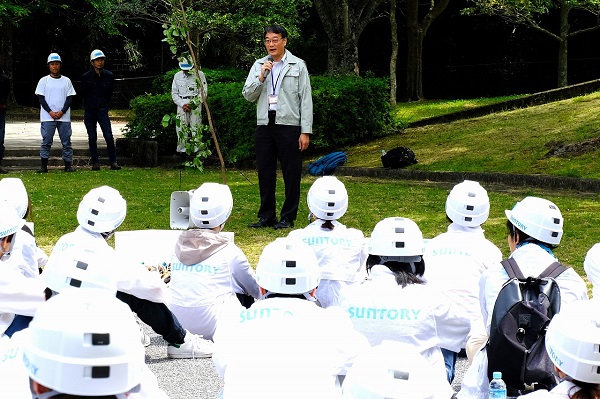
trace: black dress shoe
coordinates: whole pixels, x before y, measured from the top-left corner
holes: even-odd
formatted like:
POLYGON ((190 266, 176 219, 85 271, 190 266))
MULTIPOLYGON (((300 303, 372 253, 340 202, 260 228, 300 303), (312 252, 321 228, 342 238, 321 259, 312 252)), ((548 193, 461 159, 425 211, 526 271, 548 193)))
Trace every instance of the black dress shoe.
POLYGON ((253 228, 259 228, 270 227, 275 225, 278 223, 276 219, 275 218, 271 219, 264 218, 260 218, 256 223, 252 223, 248 225, 248 227, 253 228))
POLYGON ((282 220, 275 224, 273 227, 275 230, 279 229, 283 229, 292 228, 294 225, 292 221, 287 221, 289 220, 282 219, 282 220))

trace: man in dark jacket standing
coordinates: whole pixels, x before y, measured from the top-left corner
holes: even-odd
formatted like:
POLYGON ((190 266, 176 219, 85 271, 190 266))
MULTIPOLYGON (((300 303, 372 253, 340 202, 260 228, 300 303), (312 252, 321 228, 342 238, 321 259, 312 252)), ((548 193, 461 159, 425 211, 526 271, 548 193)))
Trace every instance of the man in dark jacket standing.
MULTIPOLYGON (((4 156, 4 148, 5 131, 6 109, 6 104, 10 89, 10 80, 4 72, 0 66, 0 164, 4 156)), ((9 173, 6 169, 0 165, 0 173, 3 174, 9 173)))
POLYGON ((117 164, 115 143, 108 114, 109 105, 114 89, 114 76, 112 72, 104 69, 105 57, 104 53, 100 50, 92 50, 90 57, 92 69, 83 74, 81 81, 81 92, 84 103, 84 122, 87 131, 90 153, 92 160, 92 170, 100 170, 99 156, 97 145, 97 124, 99 124, 106 142, 110 166, 111 170, 119 170, 122 168, 117 164))

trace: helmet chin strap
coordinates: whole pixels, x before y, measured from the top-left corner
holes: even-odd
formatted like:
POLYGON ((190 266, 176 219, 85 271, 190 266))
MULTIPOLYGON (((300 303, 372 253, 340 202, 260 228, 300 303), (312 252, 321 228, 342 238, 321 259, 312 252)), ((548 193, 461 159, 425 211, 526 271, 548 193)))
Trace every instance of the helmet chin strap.
POLYGON ((412 274, 416 274, 416 269, 415 262, 420 262, 422 258, 421 256, 382 256, 380 255, 381 262, 384 264, 389 261, 395 261, 410 264, 411 266, 411 270, 412 274))

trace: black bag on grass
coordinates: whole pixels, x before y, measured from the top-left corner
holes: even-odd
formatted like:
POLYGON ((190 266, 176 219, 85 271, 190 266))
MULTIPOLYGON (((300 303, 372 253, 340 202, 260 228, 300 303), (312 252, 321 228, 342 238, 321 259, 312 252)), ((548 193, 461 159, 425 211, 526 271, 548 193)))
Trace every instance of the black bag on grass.
POLYGON ((406 147, 397 147, 385 153, 381 156, 383 167, 388 168, 394 169, 406 167, 417 163, 418 161, 413 151, 406 147))

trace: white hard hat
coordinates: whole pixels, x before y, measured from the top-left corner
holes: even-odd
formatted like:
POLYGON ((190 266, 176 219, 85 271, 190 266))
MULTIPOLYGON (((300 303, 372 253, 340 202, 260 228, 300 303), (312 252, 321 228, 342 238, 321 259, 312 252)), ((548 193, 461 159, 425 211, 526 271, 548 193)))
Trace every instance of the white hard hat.
POLYGON ((193 64, 186 58, 181 58, 179 62, 179 66, 181 70, 187 71, 192 69, 193 68, 193 64))
POLYGON ((53 62, 55 61, 63 63, 62 62, 60 55, 57 53, 50 53, 47 59, 47 63, 53 62))
POLYGON ((25 186, 20 178, 8 177, 0 180, 0 201, 4 200, 12 204, 16 210, 19 217, 24 219, 29 205, 29 198, 25 186))
POLYGON ((597 300, 581 300, 570 303, 562 308, 560 312, 553 317, 548 327, 545 340, 546 351, 556 367, 575 380, 595 384, 600 384, 600 354, 598 347, 600 340, 600 308, 597 300))
POLYGON ((24 220, 18 216, 16 211, 9 203, 5 202, 0 205, 0 239, 11 235, 18 231, 25 224, 25 220, 24 220))
POLYGON ((354 361, 344 381, 342 399, 429 399, 434 397, 436 385, 445 382, 433 380, 432 366, 415 348, 405 343, 394 341, 383 341, 380 345, 376 345, 358 356, 354 361))
POLYGON ((424 242, 422 232, 416 223, 410 219, 401 217, 389 217, 378 222, 371 235, 368 246, 368 253, 372 255, 399 257, 405 262, 414 262, 419 261, 424 252, 424 242))
POLYGON ((108 186, 102 186, 91 190, 85 195, 79 205, 77 213, 77 220, 82 227, 90 231, 100 233, 111 232, 121 225, 126 215, 126 202, 117 190, 108 186))
POLYGON ((197 227, 204 228, 211 228, 219 226, 226 222, 231 214, 233 206, 233 199, 230 189, 228 185, 210 182, 202 184, 198 189, 193 192, 190 202, 190 217, 192 221, 197 227))
POLYGON ((129 307, 113 295, 100 290, 84 289, 80 290, 70 290, 51 298, 39 307, 24 337, 23 360, 31 379, 57 392, 72 395, 95 396, 115 395, 129 392, 141 382, 145 359, 145 350, 139 339, 139 328, 129 307))
POLYGON ((106 58, 104 53, 100 50, 98 49, 96 49, 92 51, 90 55, 90 61, 94 61, 95 59, 102 58, 106 58))
POLYGON ((118 270, 114 267, 118 262, 112 249, 99 247, 95 250, 90 247, 73 245, 63 246, 57 245, 50 255, 42 275, 48 288, 56 292, 61 293, 73 288, 93 288, 105 290, 113 295, 117 293, 117 276, 118 270))
POLYGON ((256 278, 259 285, 266 290, 273 293, 288 294, 303 294, 309 292, 319 284, 320 276, 320 270, 318 265, 318 261, 312 249, 306 244, 300 240, 286 237, 278 238, 265 246, 259 259, 256 270, 256 278))
POLYGON ((550 201, 542 198, 534 197, 525 197, 522 201, 516 203, 512 210, 505 210, 506 216, 513 225, 527 235, 544 243, 556 245, 560 243, 563 233, 563 226, 564 220, 558 207, 550 201))
POLYGON ((487 192, 478 182, 467 180, 454 186, 447 198, 446 203, 446 213, 453 222, 466 227, 475 227, 484 223, 487 219, 489 215, 490 204, 487 192))
POLYGON ((307 197, 307 203, 311 213, 319 219, 326 220, 336 220, 343 216, 347 210, 348 206, 348 196, 347 191, 343 183, 334 176, 324 176, 319 178, 314 182, 309 190, 307 197))

